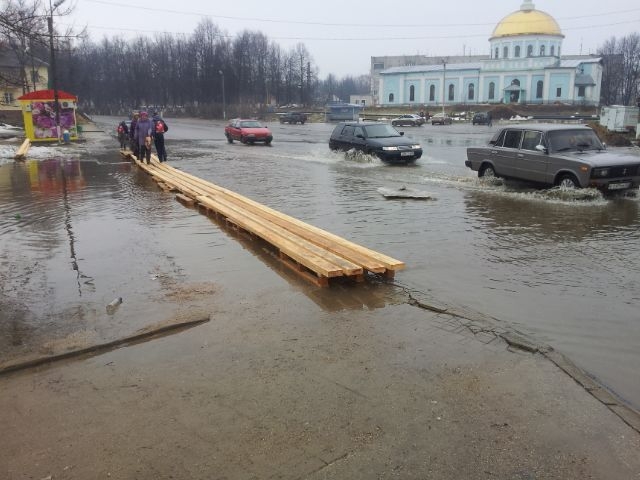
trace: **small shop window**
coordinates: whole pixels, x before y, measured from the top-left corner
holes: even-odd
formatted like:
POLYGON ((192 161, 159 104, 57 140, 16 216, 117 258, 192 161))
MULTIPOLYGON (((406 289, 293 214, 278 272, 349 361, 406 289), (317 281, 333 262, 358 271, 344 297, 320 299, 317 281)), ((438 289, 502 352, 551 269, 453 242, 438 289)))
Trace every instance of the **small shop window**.
POLYGON ((578 97, 585 97, 586 86, 579 86, 578 89, 578 97))

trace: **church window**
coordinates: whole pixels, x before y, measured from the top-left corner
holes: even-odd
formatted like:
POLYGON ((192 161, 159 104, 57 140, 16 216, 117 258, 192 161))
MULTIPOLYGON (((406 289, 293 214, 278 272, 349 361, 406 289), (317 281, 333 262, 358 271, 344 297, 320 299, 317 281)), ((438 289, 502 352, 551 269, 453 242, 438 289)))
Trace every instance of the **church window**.
POLYGON ((429 94, 429 101, 435 101, 435 85, 431 85, 430 87, 429 94))
POLYGON ((545 56, 545 45, 541 45, 540 48, 540 56, 545 56))
POLYGON ((555 55, 555 47, 553 44, 550 48, 550 55, 553 56, 555 55))
POLYGON ((495 97, 495 84, 494 82, 490 82, 489 87, 489 91, 488 96, 489 100, 493 100, 495 97))
POLYGON ((540 99, 543 95, 543 81, 541 80, 537 82, 536 89, 536 98, 540 99))
POLYGON ((393 103, 394 101, 394 94, 392 93, 390 93, 388 97, 389 103, 393 103))
POLYGON ((409 101, 415 101, 415 86, 413 85, 411 85, 409 91, 410 91, 409 96, 409 101))
POLYGON ((533 45, 528 45, 527 50, 527 57, 532 57, 533 55, 533 45))
POLYGON ((579 86, 578 89, 578 97, 585 97, 585 86, 579 86))
POLYGON ((498 59, 499 57, 499 49, 497 46, 495 49, 495 58, 498 59))
POLYGON ((508 53, 509 51, 507 46, 506 45, 503 49, 503 58, 508 58, 508 53))
POLYGON ((454 94, 454 86, 455 85, 451 84, 449 86, 449 92, 448 97, 449 101, 453 101, 455 97, 454 94))
POLYGON ((515 49, 514 57, 519 58, 520 56, 520 50, 521 50, 520 46, 516 46, 515 49))
POLYGON ((474 93, 475 88, 473 83, 470 83, 468 87, 468 99, 470 100, 474 100, 474 93))
POLYGON ((557 98, 561 98, 562 96, 562 88, 560 87, 558 87, 556 91, 556 96, 557 98))

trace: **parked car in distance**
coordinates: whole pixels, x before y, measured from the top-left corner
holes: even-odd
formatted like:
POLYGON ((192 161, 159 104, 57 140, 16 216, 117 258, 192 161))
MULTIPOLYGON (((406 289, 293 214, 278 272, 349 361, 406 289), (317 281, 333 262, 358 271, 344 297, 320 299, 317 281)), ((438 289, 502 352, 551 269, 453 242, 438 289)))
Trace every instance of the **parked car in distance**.
POLYGON ((304 124, 307 120, 307 114, 300 112, 288 112, 280 115, 279 120, 281 124, 287 123, 292 124, 298 124, 296 123, 304 124))
POLYGON ((589 126, 561 124, 529 124, 509 126, 500 129, 485 147, 471 147, 467 149, 467 158, 465 165, 478 173, 479 177, 499 177, 512 178, 534 182, 544 185, 566 188, 578 188, 595 187, 605 192, 614 192, 637 188, 640 184, 640 155, 629 149, 608 150, 589 126))
POLYGON ((474 114, 472 118, 472 124, 474 125, 478 124, 479 125, 491 125, 491 122, 492 123, 490 114, 485 112, 479 112, 474 114))
POLYGON ((372 123, 344 122, 337 125, 332 132, 329 142, 330 149, 347 151, 351 149, 355 149, 376 156, 387 163, 406 164, 411 163, 420 158, 423 152, 421 145, 417 142, 404 136, 404 132, 399 132, 392 126, 386 123, 372 123))
POLYGON ((445 114, 441 113, 437 113, 430 118, 431 124, 434 125, 438 124, 439 125, 451 125, 452 123, 452 118, 445 113, 445 114))
POLYGON ((225 136, 230 144, 235 140, 245 143, 253 144, 257 142, 262 142, 266 145, 270 145, 273 138, 271 131, 256 120, 248 119, 232 119, 225 127, 225 136))
POLYGON ((415 114, 405 114, 395 118, 391 122, 392 126, 422 126, 425 122, 425 118, 415 114))

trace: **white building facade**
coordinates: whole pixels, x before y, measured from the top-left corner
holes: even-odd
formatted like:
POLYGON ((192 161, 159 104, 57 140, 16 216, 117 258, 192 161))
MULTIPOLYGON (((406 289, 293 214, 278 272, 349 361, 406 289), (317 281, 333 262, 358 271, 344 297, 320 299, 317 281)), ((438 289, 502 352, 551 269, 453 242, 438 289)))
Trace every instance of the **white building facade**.
POLYGON ((496 26, 490 39, 490 56, 481 57, 431 58, 420 65, 416 64, 381 68, 387 57, 372 57, 372 95, 377 104, 385 106, 413 104, 422 106, 452 104, 519 104, 545 104, 562 103, 599 106, 602 75, 602 63, 600 58, 593 56, 561 56, 563 35, 557 22, 547 13, 537 10, 531 0, 525 0, 519 10, 507 16, 496 26))

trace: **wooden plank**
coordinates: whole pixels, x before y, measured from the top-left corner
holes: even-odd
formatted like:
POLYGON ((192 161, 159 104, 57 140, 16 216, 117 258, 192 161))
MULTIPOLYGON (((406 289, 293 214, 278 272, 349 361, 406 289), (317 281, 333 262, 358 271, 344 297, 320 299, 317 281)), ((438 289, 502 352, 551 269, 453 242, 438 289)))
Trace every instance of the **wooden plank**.
POLYGON ((235 224, 251 232, 280 249, 280 250, 293 259, 313 271, 327 277, 342 276, 344 273, 341 267, 332 263, 309 249, 305 249, 300 245, 288 238, 280 236, 254 220, 244 217, 233 210, 204 196, 197 197, 198 202, 222 214, 229 220, 235 224))
MULTIPOLYGON (((405 263, 361 246, 272 209, 247 198, 194 176, 185 172, 179 171, 179 175, 193 182, 194 185, 200 185, 209 192, 226 196, 265 218, 322 247, 339 255, 347 258, 360 265, 365 269, 374 273, 384 273, 386 269, 400 270, 405 267, 405 263)), ((173 168, 163 164, 161 168, 169 169, 173 168)))
MULTIPOLYGON (((202 203, 204 198, 214 202, 218 205, 224 206, 237 214, 238 216, 248 218, 265 228, 265 234, 268 230, 279 237, 283 237, 288 239, 302 248, 308 250, 330 262, 340 267, 346 275, 353 275, 363 273, 362 268, 356 264, 340 256, 336 255, 321 248, 314 244, 294 235, 290 232, 255 215, 251 212, 241 208, 223 198, 213 198, 207 196, 203 197, 197 197, 197 200, 202 203)), ((269 238, 263 238, 267 241, 274 244, 269 238)))
POLYGON ((361 246, 265 206, 240 195, 165 164, 157 161, 153 155, 151 165, 139 164, 151 174, 173 185, 185 195, 211 211, 224 216, 232 223, 244 230, 254 233, 281 250, 285 255, 319 275, 334 276, 351 276, 357 281, 363 281, 362 268, 375 273, 384 273, 387 278, 393 278, 395 271, 404 268, 404 263, 387 256, 361 246), (335 268, 341 264, 345 267, 340 274, 335 268), (333 265, 333 269, 328 266, 333 265))
POLYGON ((24 159, 30 147, 31 143, 29 138, 25 138, 25 139, 21 145, 17 150, 15 154, 14 159, 17 160, 24 159))
POLYGON ((195 200, 181 193, 179 193, 175 195, 176 200, 182 204, 189 207, 193 207, 195 204, 195 200))

